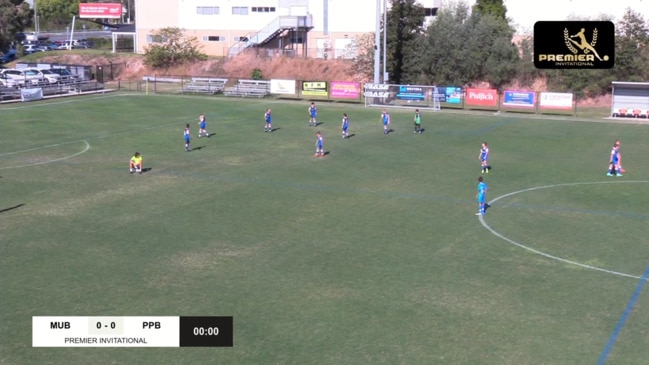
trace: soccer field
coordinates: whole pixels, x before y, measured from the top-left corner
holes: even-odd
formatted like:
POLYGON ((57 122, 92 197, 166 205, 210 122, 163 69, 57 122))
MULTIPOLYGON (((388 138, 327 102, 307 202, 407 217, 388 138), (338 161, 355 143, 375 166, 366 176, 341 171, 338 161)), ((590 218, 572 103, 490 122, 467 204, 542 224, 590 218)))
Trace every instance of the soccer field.
POLYGON ((646 341, 649 324, 649 289, 642 289, 649 260, 649 169, 649 126, 609 121, 494 113, 422 112, 423 134, 413 134, 413 109, 390 109, 392 133, 384 136, 379 109, 346 104, 317 102, 319 126, 308 126, 307 102, 146 95, 110 94, 0 107, 0 364, 533 364, 641 364, 649 357, 646 341), (234 347, 126 348, 32 347, 32 316, 234 316, 234 347), (626 174, 622 177, 606 177, 610 147, 619 138, 626 174), (477 176, 485 176, 490 205, 484 218, 475 216, 477 176), (491 173, 480 174, 479 148, 482 141, 489 143, 491 173), (136 150, 144 156, 144 174, 129 174, 127 162, 136 150), (199 113, 205 113, 211 138, 197 138, 199 113), (314 158, 316 131, 322 131, 326 156, 314 158), (191 125, 192 150, 185 153, 182 135, 186 122, 191 125), (349 114, 351 138, 341 139, 341 114, 349 114), (274 132, 265 134, 263 113, 272 108, 274 132))

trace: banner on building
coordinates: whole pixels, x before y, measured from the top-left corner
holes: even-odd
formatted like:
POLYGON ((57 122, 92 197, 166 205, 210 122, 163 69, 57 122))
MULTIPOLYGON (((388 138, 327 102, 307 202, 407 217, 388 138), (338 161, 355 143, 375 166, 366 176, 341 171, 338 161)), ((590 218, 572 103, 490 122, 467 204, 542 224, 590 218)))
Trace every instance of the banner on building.
POLYGON ((332 81, 330 84, 330 95, 332 98, 351 99, 358 99, 360 95, 360 84, 357 82, 350 82, 332 81))
POLYGON ((466 104, 472 106, 484 106, 497 107, 498 103, 498 91, 495 89, 466 89, 466 94, 465 96, 466 104))
POLYGON ((536 101, 536 93, 533 91, 519 91, 505 90, 503 96, 503 105, 509 107, 513 107, 534 108, 536 101))
POLYGON ((24 102, 30 101, 39 100, 43 99, 43 92, 42 88, 22 88, 21 91, 21 101, 24 102))
POLYGON ((317 96, 324 96, 324 97, 328 96, 327 83, 323 81, 318 81, 314 82, 303 82, 302 85, 302 92, 301 90, 302 95, 317 96))
POLYGON ((79 18, 88 18, 119 19, 123 16, 122 3, 79 3, 79 18))
POLYGON ((561 93, 545 92, 541 92, 539 98, 539 107, 546 109, 560 109, 573 110, 573 93, 561 93))
POLYGON ((276 79, 270 79, 270 93, 273 94, 296 95, 296 80, 276 79))

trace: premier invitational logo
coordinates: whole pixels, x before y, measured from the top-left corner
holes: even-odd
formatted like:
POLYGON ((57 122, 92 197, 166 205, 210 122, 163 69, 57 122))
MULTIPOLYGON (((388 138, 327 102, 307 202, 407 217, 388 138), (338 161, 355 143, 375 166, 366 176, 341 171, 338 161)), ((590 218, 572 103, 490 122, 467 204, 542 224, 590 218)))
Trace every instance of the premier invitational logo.
POLYGON ((540 21, 535 23, 534 30, 534 63, 537 68, 548 69, 570 68, 587 69, 605 69, 614 67, 615 34, 613 22, 608 21, 540 21))

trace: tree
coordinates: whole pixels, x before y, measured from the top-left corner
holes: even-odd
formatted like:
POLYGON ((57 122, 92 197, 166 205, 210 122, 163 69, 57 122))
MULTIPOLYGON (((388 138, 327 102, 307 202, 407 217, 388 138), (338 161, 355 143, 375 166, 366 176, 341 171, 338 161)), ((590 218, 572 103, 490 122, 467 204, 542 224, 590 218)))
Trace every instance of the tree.
POLYGON ((39 22, 42 28, 47 29, 65 29, 71 22, 72 17, 78 14, 80 0, 38 0, 36 5, 39 18, 39 22))
POLYGON ((31 25, 33 13, 28 4, 22 0, 0 0, 0 52, 7 49, 11 43, 15 40, 16 34, 25 30, 25 28, 31 25))
POLYGON ((647 70, 649 66, 648 60, 649 56, 649 31, 647 23, 641 14, 636 12, 630 8, 627 8, 622 18, 618 23, 616 27, 616 40, 615 71, 618 79, 626 81, 645 81, 649 74, 647 70))
POLYGON ((482 14, 478 12, 470 13, 469 7, 464 3, 457 3, 438 12, 437 19, 428 28, 424 47, 425 51, 417 63, 424 66, 421 70, 420 77, 430 83, 443 84, 459 86, 476 81, 488 81, 498 87, 510 81, 515 76, 517 64, 519 60, 518 49, 512 43, 513 30, 506 19, 487 14, 482 14))
POLYGON ((497 18, 506 19, 506 14, 507 10, 505 5, 503 4, 503 0, 477 0, 475 5, 473 7, 473 12, 484 15, 488 14, 492 15, 497 18))
POLYGON ((351 73, 361 79, 370 80, 373 78, 374 68, 373 66, 375 50, 375 33, 367 33, 355 37, 352 42, 347 45, 345 50, 345 54, 353 55, 351 69, 351 73))
POLYGON ((154 43, 145 48, 145 64, 158 68, 164 67, 168 67, 188 62, 207 60, 206 54, 202 53, 196 37, 189 37, 185 35, 184 30, 176 27, 168 27, 154 31, 152 37, 154 43))
POLYGON ((422 36, 425 17, 425 11, 423 6, 417 4, 415 0, 391 0, 391 9, 386 13, 387 23, 386 34, 387 45, 386 49, 387 61, 386 68, 390 74, 390 82, 394 83, 411 82, 410 74, 416 74, 416 65, 411 61, 416 57, 415 53, 419 52, 418 45, 418 39, 422 36))

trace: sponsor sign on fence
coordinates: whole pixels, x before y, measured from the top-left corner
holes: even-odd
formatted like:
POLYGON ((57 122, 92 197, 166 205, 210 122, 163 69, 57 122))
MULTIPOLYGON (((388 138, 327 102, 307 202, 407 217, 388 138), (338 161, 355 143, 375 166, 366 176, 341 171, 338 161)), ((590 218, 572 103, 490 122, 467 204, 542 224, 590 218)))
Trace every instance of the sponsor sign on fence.
POLYGON ((122 3, 79 3, 79 18, 101 18, 120 19, 123 14, 122 7, 122 3))
POLYGON ((302 94, 312 96, 327 96, 328 94, 327 87, 327 83, 323 81, 317 82, 302 82, 302 94))
POLYGON ((439 88, 444 90, 445 98, 445 102, 448 103, 460 104, 462 99, 462 88, 458 87, 451 87, 453 86, 449 87, 439 88))
POLYGON ((332 81, 330 84, 330 95, 332 98, 353 99, 358 99, 360 95, 360 84, 357 82, 350 82, 332 81))
POLYGON ((489 106, 496 107, 498 103, 498 91, 495 89, 466 89, 466 104, 476 106, 489 106))
POLYGON ((400 85, 398 91, 396 95, 398 99, 405 100, 410 100, 423 101, 425 98, 425 92, 424 87, 418 86, 412 86, 400 85))
POLYGON ((536 93, 533 91, 517 91, 505 90, 503 96, 503 105, 509 107, 513 107, 534 108, 536 100, 536 93))
POLYGON ((375 98, 385 98, 389 97, 389 84, 381 84, 365 83, 364 86, 364 95, 367 99, 368 97, 375 98))
POLYGON ((296 95, 296 80, 276 79, 270 79, 270 93, 273 94, 296 95))
POLYGON ((545 92, 541 92, 539 98, 539 107, 545 109, 559 109, 572 110, 573 106, 573 93, 561 93, 545 92))

